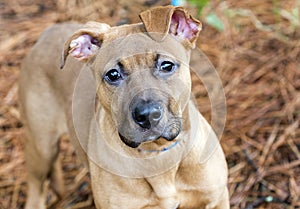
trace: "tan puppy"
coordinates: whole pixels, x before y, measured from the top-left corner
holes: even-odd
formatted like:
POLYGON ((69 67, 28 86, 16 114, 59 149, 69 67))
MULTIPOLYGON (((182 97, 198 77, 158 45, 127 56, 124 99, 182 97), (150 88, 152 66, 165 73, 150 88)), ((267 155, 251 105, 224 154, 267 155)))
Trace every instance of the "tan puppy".
POLYGON ((51 181, 50 185, 58 195, 63 195, 63 184, 60 163, 57 159, 59 138, 63 133, 68 132, 77 152, 89 168, 91 175, 91 181, 96 207, 104 209, 131 209, 220 208, 224 209, 229 208, 227 185, 227 168, 224 155, 212 130, 190 99, 191 85, 189 66, 190 53, 201 29, 201 24, 187 13, 183 8, 167 6, 154 8, 139 14, 143 23, 113 27, 106 24, 93 22, 83 25, 66 23, 53 26, 44 33, 30 52, 23 63, 20 78, 20 99, 22 116, 26 129, 26 157, 28 172, 28 194, 26 209, 45 209, 45 193, 44 182, 49 177, 51 181), (201 160, 203 153, 209 153, 205 161, 201 160))

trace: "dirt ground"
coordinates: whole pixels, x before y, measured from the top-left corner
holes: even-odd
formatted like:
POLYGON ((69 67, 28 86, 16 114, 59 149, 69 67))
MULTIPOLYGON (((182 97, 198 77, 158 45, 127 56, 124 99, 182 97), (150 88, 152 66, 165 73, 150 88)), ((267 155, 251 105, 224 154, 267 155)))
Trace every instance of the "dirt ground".
MULTIPOLYGON (((270 209, 283 208, 300 208, 300 131, 299 127, 300 115, 300 0, 264 0, 260 1, 246 0, 230 0, 226 1, 211 0, 199 17, 203 22, 204 26, 197 45, 209 58, 216 68, 223 84, 227 102, 227 120, 221 143, 226 155, 229 168, 229 184, 231 208, 266 208, 270 209), (217 30, 205 21, 207 16, 212 13, 217 15, 223 24, 223 30, 217 30)), ((78 0, 0 0, 0 209, 10 209, 23 208, 26 197, 26 175, 24 155, 24 133, 18 110, 17 83, 21 61, 44 29, 57 22, 72 21, 85 22, 89 20, 96 20, 114 25, 139 21, 138 12, 152 6, 169 4, 169 0, 78 0)), ((58 199, 49 189, 47 203, 49 208, 94 208, 87 170, 81 165, 68 141, 68 137, 64 136, 61 141, 61 155, 67 191, 63 199, 58 199)), ((208 96, 199 83, 194 78, 193 89, 200 110, 208 119, 210 118, 208 96)), ((196 15, 196 9, 190 5, 189 9, 196 15)))

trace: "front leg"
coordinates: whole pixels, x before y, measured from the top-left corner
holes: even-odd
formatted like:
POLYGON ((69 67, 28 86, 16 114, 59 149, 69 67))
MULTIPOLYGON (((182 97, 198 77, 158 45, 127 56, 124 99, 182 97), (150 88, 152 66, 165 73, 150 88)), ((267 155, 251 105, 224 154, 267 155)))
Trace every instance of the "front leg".
POLYGON ((174 172, 169 172, 165 174, 145 179, 141 178, 128 178, 119 176, 106 171, 102 169, 97 165, 90 161, 90 169, 93 194, 96 206, 99 209, 143 209, 174 209, 178 208, 179 202, 178 200, 174 183, 175 177, 174 172))
MULTIPOLYGON (((160 206, 148 206, 141 208, 144 209, 162 209, 162 206, 158 205, 160 206)), ((175 207, 169 208, 167 209, 178 209, 179 207, 179 202, 175 207)))
MULTIPOLYGON (((149 184, 150 184, 152 188, 154 193, 158 200, 158 207, 154 207, 156 208, 163 209, 176 209, 178 208, 180 203, 179 200, 177 190, 175 186, 175 179, 177 168, 175 168, 163 174, 149 178, 146 179, 149 184)), ((146 209, 153 209, 150 207, 146 209)))
MULTIPOLYGON (((228 190, 226 187, 225 190, 221 199, 217 206, 213 207, 213 209, 228 209, 230 208, 229 197, 228 190)), ((211 208, 207 208, 205 209, 209 209, 211 208)))

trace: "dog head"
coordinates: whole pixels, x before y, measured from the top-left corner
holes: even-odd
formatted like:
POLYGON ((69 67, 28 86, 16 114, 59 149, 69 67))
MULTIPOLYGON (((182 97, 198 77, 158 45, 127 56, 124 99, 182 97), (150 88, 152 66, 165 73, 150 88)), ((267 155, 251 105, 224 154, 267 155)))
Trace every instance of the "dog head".
POLYGON ((120 140, 130 147, 135 148, 143 144, 155 143, 159 142, 159 146, 166 142, 175 140, 183 129, 183 114, 190 96, 191 84, 189 65, 190 51, 195 45, 196 40, 201 29, 201 24, 190 15, 181 7, 165 6, 167 7, 158 7, 141 13, 140 17, 143 23, 113 27, 106 24, 93 22, 87 23, 84 27, 73 34, 66 43, 63 54, 63 64, 69 54, 80 61, 86 62, 86 66, 92 69, 98 85, 97 96, 97 103, 114 122, 120 140))

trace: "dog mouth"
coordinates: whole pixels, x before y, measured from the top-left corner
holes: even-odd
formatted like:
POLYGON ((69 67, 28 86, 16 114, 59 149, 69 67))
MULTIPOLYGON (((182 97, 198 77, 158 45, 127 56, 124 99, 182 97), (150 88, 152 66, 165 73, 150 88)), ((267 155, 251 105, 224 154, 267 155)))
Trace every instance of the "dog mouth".
POLYGON ((164 132, 161 134, 156 134, 154 133, 145 135, 145 136, 139 138, 131 137, 127 137, 121 134, 120 132, 118 133, 121 140, 124 144, 132 148, 138 148, 142 143, 147 142, 155 141, 162 138, 166 140, 167 141, 171 141, 175 140, 178 135, 180 134, 181 130, 181 122, 179 121, 175 122, 177 123, 173 123, 168 126, 166 126, 164 132))
POLYGON ((119 133, 119 136, 123 143, 132 148, 136 148, 143 142, 136 142, 128 139, 119 133))

